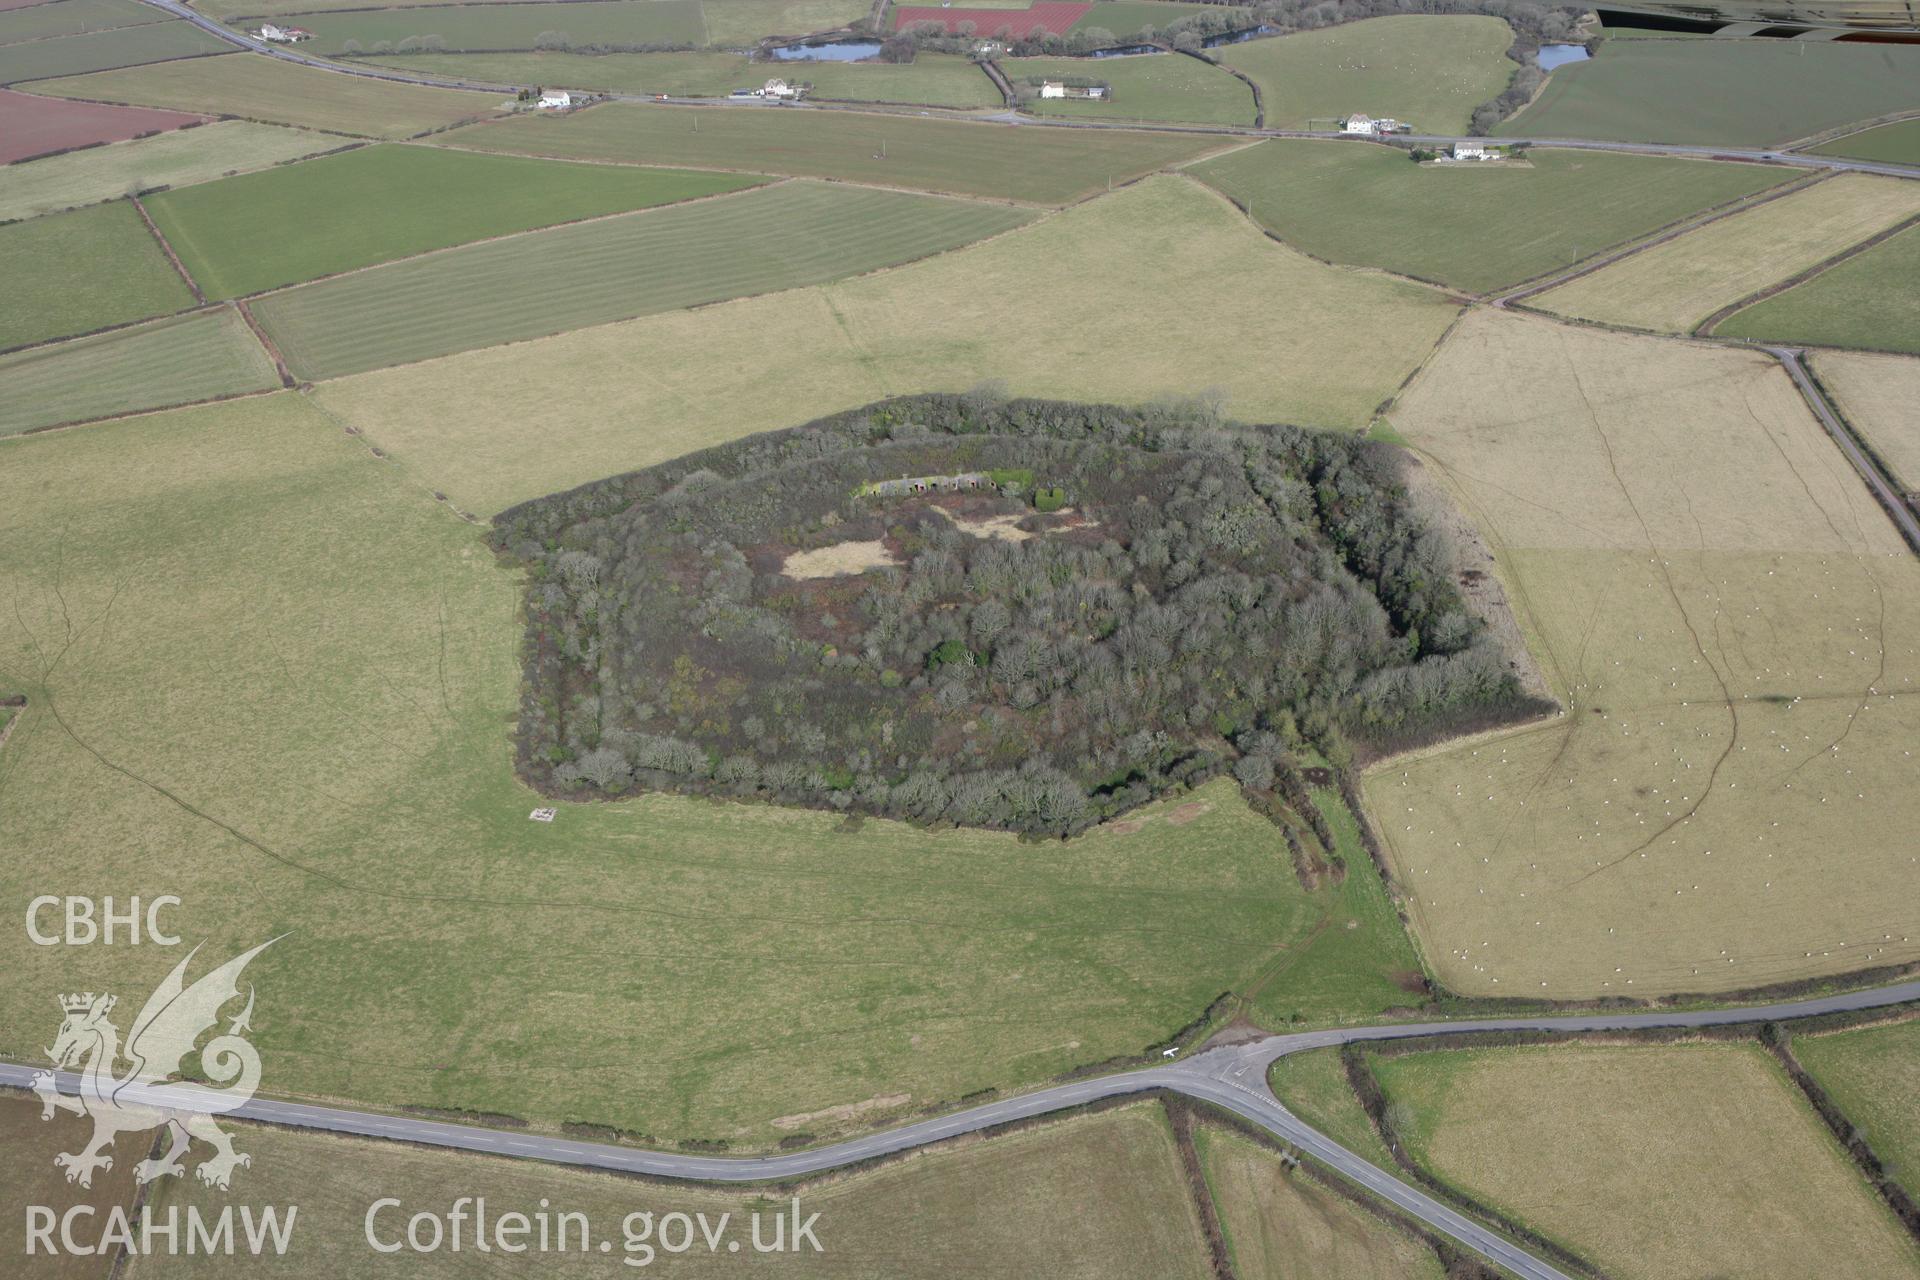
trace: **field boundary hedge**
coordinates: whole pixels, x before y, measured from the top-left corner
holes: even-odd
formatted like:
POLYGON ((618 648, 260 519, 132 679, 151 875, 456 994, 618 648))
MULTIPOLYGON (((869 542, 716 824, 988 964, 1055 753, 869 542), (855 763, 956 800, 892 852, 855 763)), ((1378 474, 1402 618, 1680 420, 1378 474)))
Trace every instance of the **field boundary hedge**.
POLYGON ((1808 282, 1849 260, 1871 250, 1920 224, 1920 214, 1914 214, 1896 224, 1834 254, 1791 276, 1724 307, 1712 314, 1691 331, 1691 336, 1710 337, 1719 325, 1739 313, 1808 282))

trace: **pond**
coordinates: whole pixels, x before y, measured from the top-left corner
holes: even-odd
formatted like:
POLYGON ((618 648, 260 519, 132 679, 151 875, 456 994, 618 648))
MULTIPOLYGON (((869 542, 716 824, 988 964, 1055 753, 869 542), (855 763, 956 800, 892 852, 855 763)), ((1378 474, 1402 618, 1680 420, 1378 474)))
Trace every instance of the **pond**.
POLYGON ((1273 33, 1279 29, 1268 25, 1263 25, 1257 27, 1218 35, 1206 38, 1202 42, 1203 47, 1212 48, 1243 42, 1273 33))
POLYGON ((770 51, 776 60, 796 60, 849 62, 867 59, 878 53, 882 46, 878 41, 845 41, 828 43, 776 46, 770 51))
POLYGON ((1590 59, 1590 55, 1583 44, 1549 44, 1541 46, 1538 52, 1538 63, 1543 71, 1551 71, 1562 65, 1590 59))
POLYGON ((1165 49, 1150 45, 1134 45, 1093 51, 1087 56, 1098 59, 1128 56, 1140 56, 1167 53, 1165 49))

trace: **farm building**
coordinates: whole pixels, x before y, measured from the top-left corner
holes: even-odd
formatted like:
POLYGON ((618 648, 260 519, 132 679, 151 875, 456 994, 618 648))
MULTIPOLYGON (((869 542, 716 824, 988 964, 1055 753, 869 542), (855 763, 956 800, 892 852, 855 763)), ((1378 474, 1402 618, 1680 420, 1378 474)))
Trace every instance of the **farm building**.
POLYGON ((1082 86, 1072 85, 1057 81, 1043 81, 1040 87, 1040 97, 1044 99, 1104 99, 1107 94, 1107 85, 1082 86))
POLYGON ((761 91, 761 97, 772 99, 799 99, 804 91, 803 86, 792 84, 783 79, 774 78, 766 81, 761 91))
POLYGON ((1356 113, 1341 121, 1341 133, 1354 136, 1377 136, 1380 122, 1363 113, 1356 113))
POLYGON ((575 100, 572 94, 567 91, 547 91, 542 93, 537 103, 538 109, 549 110, 566 110, 575 105, 575 100))
POLYGON ((953 475, 909 477, 871 482, 862 486, 860 492, 862 496, 908 496, 932 492, 954 492, 993 488, 991 477, 985 473, 972 472, 953 475))
POLYGON ((1451 149, 1452 158, 1457 161, 1472 160, 1500 160, 1504 153, 1499 149, 1480 142, 1461 142, 1453 145, 1451 149))
POLYGON ((254 33, 258 39, 271 43, 291 44, 313 39, 313 33, 299 27, 282 27, 276 24, 265 23, 254 33))

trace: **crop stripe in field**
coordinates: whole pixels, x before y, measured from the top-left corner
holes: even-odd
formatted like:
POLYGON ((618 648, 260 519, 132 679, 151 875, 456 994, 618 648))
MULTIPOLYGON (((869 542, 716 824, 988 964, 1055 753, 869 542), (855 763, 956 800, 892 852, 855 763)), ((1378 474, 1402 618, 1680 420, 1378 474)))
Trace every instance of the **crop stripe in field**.
POLYGON ((1695 327, 1693 334, 1700 337, 1710 337, 1716 328, 1734 315, 1813 279, 1849 260, 1876 247, 1913 228, 1920 225, 1920 214, 1915 214, 1793 275, 1722 308, 1695 327))
POLYGON ((579 226, 513 237, 511 243, 459 248, 264 297, 255 302, 261 324, 278 340, 298 378, 330 377, 657 313, 847 278, 968 244, 1033 220, 1025 211, 921 194, 906 195, 797 180, 702 204, 644 211, 579 226))

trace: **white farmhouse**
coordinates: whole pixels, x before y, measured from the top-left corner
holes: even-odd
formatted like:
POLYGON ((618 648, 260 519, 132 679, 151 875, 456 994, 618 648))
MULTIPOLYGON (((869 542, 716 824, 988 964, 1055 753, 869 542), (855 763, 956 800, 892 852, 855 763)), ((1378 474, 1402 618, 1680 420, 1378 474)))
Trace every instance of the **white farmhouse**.
POLYGON ((1479 142, 1459 142, 1452 146, 1452 158, 1457 161, 1470 160, 1498 160, 1502 154, 1497 150, 1479 142))
POLYGON ((265 23, 255 33, 256 37, 264 42, 287 44, 297 43, 312 38, 312 33, 298 27, 283 27, 270 23, 265 23))
POLYGON ((573 97, 569 91, 547 91, 543 92, 537 103, 537 108, 545 110, 564 110, 569 109, 575 105, 573 97))
POLYGON ((1380 123, 1364 113, 1357 113, 1346 118, 1341 124, 1341 133, 1354 136, 1377 136, 1380 123))
POLYGON ((1040 88, 1040 98, 1045 99, 1062 99, 1066 97, 1066 87, 1064 82, 1054 81, 1044 81, 1040 88))
POLYGON ((797 99, 801 93, 800 88, 783 79, 775 78, 766 81, 761 91, 761 97, 772 99, 797 99))

